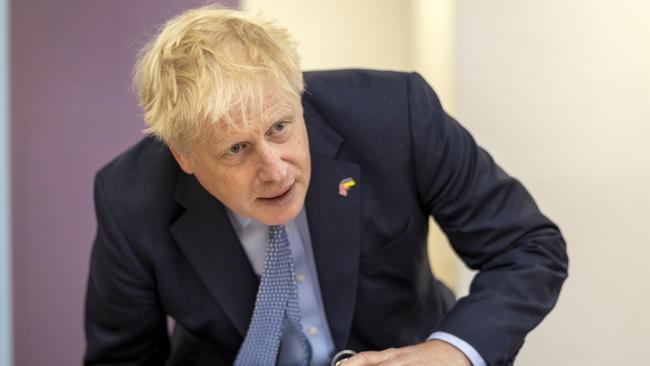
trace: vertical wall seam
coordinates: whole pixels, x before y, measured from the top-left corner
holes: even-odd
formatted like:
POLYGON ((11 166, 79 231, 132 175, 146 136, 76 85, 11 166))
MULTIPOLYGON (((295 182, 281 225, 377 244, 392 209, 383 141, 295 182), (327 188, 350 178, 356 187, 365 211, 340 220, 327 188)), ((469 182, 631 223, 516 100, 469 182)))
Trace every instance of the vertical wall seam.
POLYGON ((12 362, 12 327, 11 306, 12 300, 11 291, 10 228, 10 213, 11 207, 9 179, 10 164, 9 113, 9 34, 9 7, 8 0, 0 0, 0 22, 1 26, 0 33, 0 153, 0 366, 10 366, 12 362))

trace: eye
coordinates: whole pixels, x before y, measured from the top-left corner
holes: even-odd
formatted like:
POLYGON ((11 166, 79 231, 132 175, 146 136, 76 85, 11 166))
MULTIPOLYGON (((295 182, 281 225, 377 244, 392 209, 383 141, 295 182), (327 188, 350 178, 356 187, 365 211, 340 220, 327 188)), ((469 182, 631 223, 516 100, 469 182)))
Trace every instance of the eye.
POLYGON ((244 144, 240 143, 233 145, 227 150, 226 154, 232 156, 232 155, 236 155, 245 147, 244 144))
POLYGON ((283 131, 286 127, 287 126, 287 122, 285 121, 280 121, 282 122, 278 122, 272 126, 272 133, 279 133, 283 131))

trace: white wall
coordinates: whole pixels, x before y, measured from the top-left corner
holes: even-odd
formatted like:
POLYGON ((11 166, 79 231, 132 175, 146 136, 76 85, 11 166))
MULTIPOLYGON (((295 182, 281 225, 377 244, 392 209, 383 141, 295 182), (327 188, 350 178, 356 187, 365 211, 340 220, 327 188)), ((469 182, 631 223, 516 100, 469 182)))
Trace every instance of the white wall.
POLYGON ((10 234, 10 225, 9 162, 9 96, 8 49, 9 31, 8 0, 0 0, 0 133, 0 366, 11 366, 12 354, 11 334, 12 330, 11 313, 11 301, 10 234))
POLYGON ((648 364, 650 353, 647 343, 650 326, 650 240, 647 231, 650 222, 650 2, 643 0, 559 1, 461 0, 458 4, 458 116, 508 171, 521 179, 533 193, 542 209, 559 223, 567 239, 571 262, 570 275, 557 308, 529 337, 518 362, 523 365, 619 365, 648 364))
POLYGON ((303 69, 370 67, 380 69, 409 69, 411 58, 411 44, 404 41, 410 39, 410 6, 408 2, 385 0, 359 0, 355 1, 335 0, 328 1, 308 0, 303 1, 287 0, 241 0, 241 7, 254 13, 258 12, 267 19, 275 20, 283 26, 287 27, 293 36, 300 42, 299 51, 302 56, 303 69))
POLYGON ((456 59, 456 30, 455 26, 456 12, 454 0, 411 0, 411 18, 409 22, 412 29, 410 42, 412 51, 410 66, 416 71, 423 75, 428 82, 434 87, 446 111, 452 114, 456 114, 457 92, 456 59))

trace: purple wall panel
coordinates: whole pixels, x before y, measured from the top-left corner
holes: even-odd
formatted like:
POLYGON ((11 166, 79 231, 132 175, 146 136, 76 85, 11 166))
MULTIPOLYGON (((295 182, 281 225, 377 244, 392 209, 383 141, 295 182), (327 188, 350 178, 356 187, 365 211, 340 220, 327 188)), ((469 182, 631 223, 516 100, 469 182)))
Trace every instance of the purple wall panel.
MULTIPOLYGON (((110 1, 67 0, 63 1, 11 0, 11 106, 12 172, 14 351, 15 365, 80 365, 83 349, 83 302, 89 255, 95 228, 92 194, 92 180, 97 169, 118 153, 139 139, 143 125, 130 80, 132 65, 137 51, 164 20, 183 9, 209 3, 205 0, 165 1, 160 0, 110 1)), ((234 7, 237 0, 220 2, 234 7)))

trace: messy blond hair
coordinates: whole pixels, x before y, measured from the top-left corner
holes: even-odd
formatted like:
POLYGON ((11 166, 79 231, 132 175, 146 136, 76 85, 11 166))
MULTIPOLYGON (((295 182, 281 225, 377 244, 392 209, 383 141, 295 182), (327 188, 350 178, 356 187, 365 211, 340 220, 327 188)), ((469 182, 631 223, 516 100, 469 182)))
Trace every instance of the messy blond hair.
POLYGON ((147 126, 146 132, 181 150, 200 136, 205 127, 213 127, 220 121, 247 121, 246 111, 259 107, 262 102, 261 79, 270 80, 280 89, 298 98, 303 91, 304 85, 295 43, 284 28, 245 13, 216 6, 207 6, 184 12, 167 22, 161 29, 156 37, 141 50, 134 71, 134 82, 147 126))

